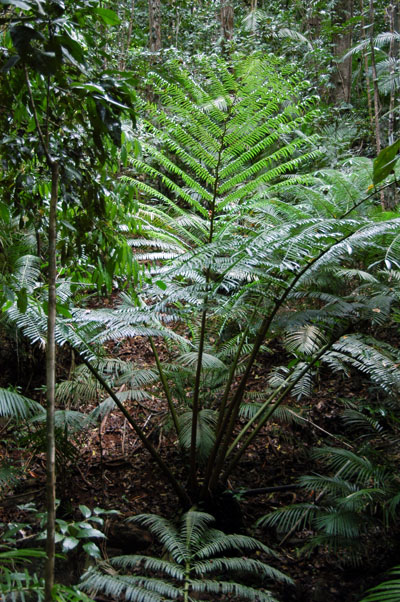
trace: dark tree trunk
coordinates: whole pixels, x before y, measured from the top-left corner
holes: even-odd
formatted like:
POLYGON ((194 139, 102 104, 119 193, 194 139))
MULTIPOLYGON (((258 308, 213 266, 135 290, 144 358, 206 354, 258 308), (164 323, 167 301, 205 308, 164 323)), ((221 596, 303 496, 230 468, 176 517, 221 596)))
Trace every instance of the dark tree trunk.
POLYGON ((119 66, 121 71, 124 71, 126 67, 126 63, 129 51, 132 35, 134 17, 135 5, 135 0, 131 0, 131 4, 129 12, 128 25, 126 35, 125 46, 122 40, 121 60, 119 66))
POLYGON ((149 47, 150 51, 155 53, 159 51, 162 47, 161 26, 161 4, 160 0, 149 0, 149 47))
MULTIPOLYGON (((369 70, 369 62, 367 52, 365 47, 363 53, 364 68, 365 74, 366 86, 367 96, 368 110, 371 128, 374 129, 374 118, 372 104, 371 90, 369 70)), ((364 43, 366 40, 366 32, 364 10, 364 4, 363 0, 361 0, 360 4, 361 16, 361 25, 362 39, 364 43)))
MULTIPOLYGON (((393 82, 390 93, 389 108, 388 131, 388 143, 392 145, 394 141, 395 121, 395 113, 394 109, 395 105, 395 99, 396 89, 393 82)), ((387 12, 391 34, 393 35, 398 31, 399 11, 398 2, 393 2, 387 7, 387 12)), ((398 57, 398 43, 396 43, 393 36, 390 42, 389 54, 390 64, 390 73, 391 79, 394 79, 396 75, 396 68, 398 57)))
MULTIPOLYGON (((57 273, 56 269, 57 207, 59 179, 59 164, 50 154, 48 145, 49 137, 49 131, 48 127, 49 115, 48 106, 46 110, 45 135, 42 130, 30 82, 27 65, 25 68, 25 78, 29 97, 39 138, 46 160, 47 165, 51 173, 51 192, 48 232, 48 305, 46 360, 46 398, 47 404, 46 427, 46 500, 47 519, 46 530, 46 558, 44 570, 45 583, 44 592, 44 602, 52 602, 53 596, 55 557, 56 479, 55 461, 56 453, 55 430, 55 382, 56 362, 55 353, 56 349, 55 338, 56 308, 56 281, 57 273)), ((48 79, 48 88, 47 103, 49 102, 50 79, 48 79)))
POLYGON ((346 60, 342 61, 342 56, 352 47, 352 27, 344 24, 352 17, 353 11, 353 0, 337 0, 335 8, 332 14, 332 24, 334 31, 332 38, 334 56, 337 63, 332 78, 333 89, 332 94, 332 101, 336 103, 345 102, 350 102, 351 98, 352 66, 352 56, 348 57, 346 60))
POLYGON ((226 43, 231 41, 233 37, 234 25, 234 12, 233 7, 229 1, 230 0, 221 0, 220 9, 220 16, 222 36, 222 46, 224 50, 226 46, 226 43))
POLYGON ((55 353, 56 349, 55 340, 56 305, 56 242, 57 230, 56 217, 58 193, 59 167, 57 161, 51 164, 52 183, 49 220, 49 246, 48 255, 49 267, 48 284, 49 288, 48 299, 48 316, 46 362, 46 382, 47 416, 46 427, 47 439, 46 472, 47 535, 46 544, 45 587, 45 602, 51 602, 54 582, 55 547, 55 515, 56 483, 55 460, 56 449, 55 442, 55 426, 54 422, 55 412, 55 380, 56 360, 55 353))

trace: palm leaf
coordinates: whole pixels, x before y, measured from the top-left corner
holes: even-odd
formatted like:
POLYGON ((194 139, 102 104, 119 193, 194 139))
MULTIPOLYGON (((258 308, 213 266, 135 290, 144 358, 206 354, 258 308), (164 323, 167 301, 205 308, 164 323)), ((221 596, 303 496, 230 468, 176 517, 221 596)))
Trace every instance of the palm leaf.
POLYGON ((396 578, 388 580, 381 583, 368 591, 366 596, 359 602, 400 602, 400 568, 396 567, 387 573, 387 574, 396 578))
POLYGON ((14 391, 6 389, 0 389, 0 416, 11 418, 17 420, 22 419, 26 419, 36 414, 44 414, 45 412, 44 408, 38 403, 14 391))

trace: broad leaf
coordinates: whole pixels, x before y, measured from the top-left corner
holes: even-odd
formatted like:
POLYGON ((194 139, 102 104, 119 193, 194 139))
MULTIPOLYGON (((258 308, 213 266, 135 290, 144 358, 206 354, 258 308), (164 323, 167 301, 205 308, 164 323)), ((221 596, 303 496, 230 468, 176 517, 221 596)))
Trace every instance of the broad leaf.
POLYGON ((69 536, 64 539, 62 546, 63 551, 66 552, 73 549, 79 544, 79 540, 75 537, 69 536))
POLYGON ((397 161, 397 155, 400 148, 400 138, 391 145, 385 148, 380 152, 376 158, 373 163, 373 182, 375 186, 386 178, 389 174, 393 172, 395 165, 397 161))
POLYGON ((117 14, 113 11, 109 9, 99 7, 94 10, 94 11, 103 21, 105 24, 110 25, 119 25, 121 21, 120 20, 117 14))

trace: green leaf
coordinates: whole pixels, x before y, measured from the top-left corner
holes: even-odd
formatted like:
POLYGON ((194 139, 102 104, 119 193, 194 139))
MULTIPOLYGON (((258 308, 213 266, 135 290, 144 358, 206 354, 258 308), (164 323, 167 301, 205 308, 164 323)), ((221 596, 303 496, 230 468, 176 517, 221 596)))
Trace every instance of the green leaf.
POLYGON ((94 558, 101 559, 101 555, 100 551, 98 547, 95 543, 91 542, 89 542, 85 544, 84 543, 83 548, 88 555, 94 558))
POLYGON ((43 35, 41 34, 31 27, 24 25, 15 25, 10 30, 11 39, 15 48, 16 48, 19 54, 24 57, 33 50, 31 43, 32 40, 43 40, 43 35))
POLYGON ((17 291, 17 306, 19 310, 21 313, 25 313, 27 309, 28 302, 27 291, 25 287, 17 291))
POLYGON ((62 546, 63 551, 66 552, 73 549, 79 544, 79 540, 75 537, 69 536, 64 539, 62 546))
POLYGON ((61 44, 62 48, 68 52, 78 64, 84 65, 85 59, 83 50, 81 46, 77 41, 72 38, 64 31, 63 35, 57 38, 61 44))
POLYGON ((389 174, 393 172, 397 160, 396 156, 400 148, 400 138, 391 145, 383 149, 378 155, 373 162, 373 183, 375 186, 386 178, 389 174))
POLYGON ((127 152, 126 145, 123 145, 121 148, 121 155, 120 153, 121 163, 124 165, 122 166, 126 166, 127 162, 127 152))
POLYGON ((77 532, 77 537, 81 538, 84 537, 89 538, 93 537, 100 538, 105 538, 105 535, 99 530, 89 526, 86 528, 82 529, 77 532))
POLYGON ((20 59, 20 56, 18 55, 13 55, 13 56, 9 58, 3 67, 2 66, 1 72, 6 73, 11 70, 14 65, 17 64, 20 59))
POLYGON ((67 307, 59 303, 57 303, 56 306, 56 310, 57 314, 61 315, 67 318, 72 318, 72 315, 67 307))
POLYGON ((119 515, 120 513, 119 511, 115 510, 105 510, 99 507, 95 507, 93 511, 94 513, 98 515, 102 514, 109 515, 119 515))
POLYGON ((110 25, 119 25, 121 21, 120 20, 117 14, 113 11, 109 9, 99 7, 94 10, 94 11, 103 21, 105 24, 110 25))
POLYGON ((155 283, 161 290, 165 291, 167 288, 167 287, 166 283, 161 280, 157 280, 155 283))
POLYGON ((92 83, 71 83, 70 86, 71 88, 78 89, 86 90, 92 92, 96 92, 100 94, 104 94, 105 92, 104 88, 98 84, 92 83))
POLYGON ((91 511, 87 506, 83 505, 79 505, 79 508, 81 512, 84 517, 85 518, 89 518, 91 515, 91 511))

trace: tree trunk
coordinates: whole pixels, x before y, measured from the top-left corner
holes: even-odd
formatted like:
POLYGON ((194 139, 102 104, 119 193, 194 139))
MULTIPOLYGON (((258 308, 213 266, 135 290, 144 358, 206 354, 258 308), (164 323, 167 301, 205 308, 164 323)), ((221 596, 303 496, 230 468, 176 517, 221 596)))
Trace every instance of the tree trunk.
POLYGON ((227 44, 231 41, 233 37, 234 23, 234 12, 233 7, 228 0, 221 0, 220 9, 220 15, 222 38, 222 50, 225 51, 227 44))
POLYGON ((162 47, 161 28, 161 5, 160 0, 149 0, 149 48, 151 52, 155 53, 159 51, 162 47))
POLYGON ((378 155, 381 148, 381 139, 379 117, 380 108, 378 84, 377 81, 377 77, 375 53, 374 40, 374 17, 375 17, 373 0, 370 0, 369 5, 369 19, 370 23, 369 34, 370 46, 371 66, 373 85, 374 111, 375 134, 376 144, 376 151, 378 155))
MULTIPOLYGON (((382 147, 380 125, 379 119, 380 107, 378 83, 377 76, 375 52, 374 39, 374 26, 375 20, 374 1, 370 0, 369 5, 369 18, 370 24, 369 33, 371 66, 373 85, 374 111, 375 134, 376 146, 376 155, 380 153, 382 147)), ((380 190, 380 198, 382 209, 387 210, 384 191, 380 190)))
MULTIPOLYGON (((365 69, 366 86, 367 96, 368 110, 371 127, 372 130, 374 127, 374 119, 372 106, 371 89, 370 84, 369 67, 369 63, 367 53, 365 48, 363 51, 364 71, 365 69)), ((361 10, 361 24, 362 40, 366 41, 364 9, 364 4, 363 0, 361 0, 360 8, 361 10)))
MULTIPOLYGON (((389 106, 388 129, 388 144, 393 144, 394 140, 395 122, 395 113, 394 109, 395 105, 395 97, 396 89, 393 81, 390 94, 389 106)), ((394 36, 395 31, 398 31, 398 2, 392 2, 388 7, 387 11, 391 35, 394 36)), ((391 79, 394 80, 396 73, 396 68, 398 56, 398 45, 392 36, 389 51, 390 69, 390 75, 391 79)))
POLYGON ((122 43, 123 48, 122 49, 122 56, 119 67, 121 71, 124 71, 126 67, 126 63, 129 51, 132 35, 134 15, 135 4, 135 0, 131 0, 131 4, 129 13, 128 22, 128 26, 126 36, 125 47, 122 43))
MULTIPOLYGON (((52 593, 54 582, 55 552, 55 527, 56 509, 55 504, 56 492, 55 451, 55 372, 56 368, 55 357, 56 290, 56 247, 57 225, 56 218, 58 194, 59 172, 59 164, 50 154, 48 143, 49 139, 48 124, 49 112, 46 108, 46 136, 44 136, 40 123, 29 77, 27 65, 25 65, 25 78, 38 136, 46 159, 47 166, 51 172, 51 191, 48 236, 48 313, 46 359, 46 395, 47 405, 46 428, 46 506, 47 514, 46 537, 45 587, 45 602, 52 602, 53 598, 52 593)), ((50 91, 50 79, 46 88, 50 91)), ((49 102, 49 95, 46 100, 49 102)))
POLYGON ((332 24, 334 31, 332 38, 333 48, 333 52, 336 62, 336 68, 333 74, 332 79, 333 88, 332 95, 332 101, 336 103, 345 102, 350 102, 351 98, 352 68, 352 56, 343 61, 340 59, 352 45, 352 27, 344 24, 352 17, 353 11, 353 0, 340 0, 336 3, 332 18, 332 24))
POLYGON ((55 410, 55 371, 56 367, 55 352, 56 293, 56 215, 58 192, 59 166, 57 162, 53 162, 51 166, 52 181, 50 205, 49 226, 49 244, 48 257, 49 265, 48 284, 49 288, 48 301, 47 343, 46 362, 46 388, 47 410, 46 432, 47 442, 46 471, 46 490, 47 524, 45 578, 45 602, 53 601, 52 592, 54 581, 55 549, 55 515, 56 483, 55 460, 55 426, 54 422, 55 410))

